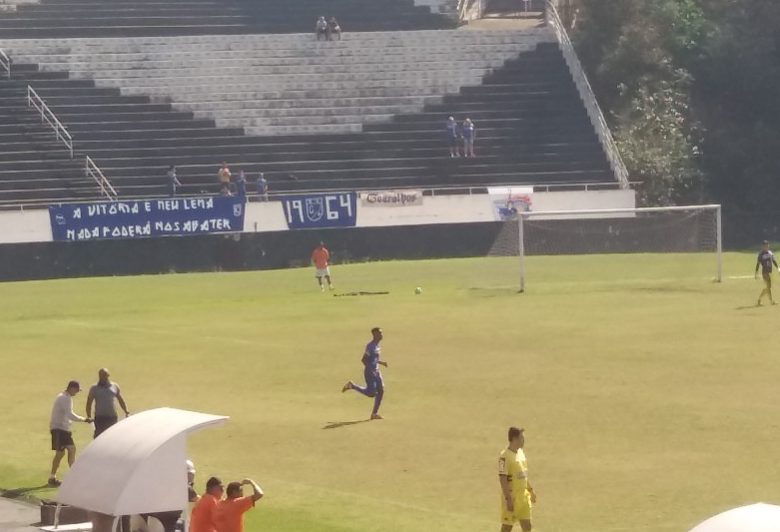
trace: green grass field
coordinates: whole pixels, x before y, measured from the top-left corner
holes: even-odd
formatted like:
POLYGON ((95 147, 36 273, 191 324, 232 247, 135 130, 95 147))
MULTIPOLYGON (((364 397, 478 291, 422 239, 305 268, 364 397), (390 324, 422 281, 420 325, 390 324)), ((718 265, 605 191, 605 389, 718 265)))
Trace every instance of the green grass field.
MULTIPOLYGON (((262 272, 152 276, 0 284, 2 354, 0 488, 34 488, 45 482, 50 462, 48 419, 52 400, 71 377, 92 384, 99 366, 108 366, 133 411, 167 405, 232 416, 226 426, 196 434, 190 441, 191 456, 198 468, 198 489, 212 473, 229 480, 252 476, 262 484, 268 496, 247 518, 247 531, 473 532, 498 530, 497 454, 504 446, 507 425, 525 426, 531 478, 540 496, 533 520, 540 532, 681 531, 724 509, 755 501, 778 502, 777 450, 780 358, 772 342, 780 319, 780 307, 752 308, 761 286, 750 278, 713 283, 714 256, 635 255, 530 258, 526 294, 511 291, 517 264, 514 258, 372 263, 333 268, 337 291, 390 290, 389 296, 335 297, 318 292, 310 269, 262 272), (346 380, 362 378, 360 356, 374 324, 385 328, 385 420, 324 428, 330 424, 366 420, 371 400, 339 390, 346 380)), ((752 275, 753 253, 725 255, 725 275, 752 275)), ((80 449, 90 441, 89 427, 73 425, 80 449)), ((52 491, 38 488, 29 494, 50 498, 52 491)), ((77 409, 84 412, 84 392, 76 398, 77 409)))

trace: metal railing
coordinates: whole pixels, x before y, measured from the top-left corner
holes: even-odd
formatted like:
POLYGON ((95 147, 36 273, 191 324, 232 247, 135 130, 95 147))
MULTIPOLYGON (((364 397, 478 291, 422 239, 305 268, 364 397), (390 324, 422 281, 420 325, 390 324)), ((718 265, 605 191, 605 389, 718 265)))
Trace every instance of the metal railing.
POLYGON ((7 79, 11 79, 11 60, 4 50, 0 49, 0 68, 5 69, 7 79))
POLYGON ((465 22, 482 18, 485 8, 486 0, 459 0, 458 5, 458 17, 460 22, 465 22), (476 15, 473 13, 476 9, 476 15))
POLYGON ((92 177, 97 183, 100 189, 102 195, 112 201, 116 200, 118 195, 115 189, 99 168, 89 156, 85 156, 85 177, 92 177))
MULTIPOLYGON (((534 192, 577 191, 584 192, 593 191, 616 190, 622 189, 619 183, 612 181, 607 182, 581 183, 558 183, 538 184, 498 183, 487 185, 468 185, 435 187, 413 186, 398 186, 344 189, 340 190, 319 188, 315 189, 290 190, 267 193, 267 201, 279 201, 282 197, 299 195, 345 193, 349 192, 364 193, 381 191, 385 190, 391 191, 421 190, 424 196, 473 195, 484 195, 488 193, 488 188, 532 188, 534 192)), ((0 203, 0 211, 7 210, 27 210, 47 207, 51 205, 64 205, 90 202, 84 199, 46 201, 22 203, 0 203)), ((109 180, 103 176, 104 181, 104 187, 108 193, 113 193, 112 201, 117 200, 118 196, 109 180)), ((164 198, 160 196, 139 196, 123 197, 122 201, 131 201, 164 198)), ((177 193, 176 198, 196 198, 210 195, 204 193, 177 193)), ((103 174, 90 158, 98 181, 103 174)), ((247 192, 248 201, 258 198, 260 194, 247 192)), ((641 185, 641 182, 632 182, 631 185, 641 185)))
POLYGON ((57 118, 44 101, 40 97, 32 87, 28 85, 27 90, 27 101, 28 107, 33 107, 40 113, 41 119, 41 123, 48 123, 54 130, 56 138, 64 143, 68 149, 70 154, 70 158, 73 159, 74 155, 73 142, 72 138, 65 127, 57 118))
POLYGON ((555 35, 562 53, 571 73, 578 91, 615 175, 622 188, 629 188, 629 181, 628 172, 603 114, 590 84, 575 51, 572 43, 552 0, 546 0, 546 6, 545 17, 547 24, 552 30, 555 35))

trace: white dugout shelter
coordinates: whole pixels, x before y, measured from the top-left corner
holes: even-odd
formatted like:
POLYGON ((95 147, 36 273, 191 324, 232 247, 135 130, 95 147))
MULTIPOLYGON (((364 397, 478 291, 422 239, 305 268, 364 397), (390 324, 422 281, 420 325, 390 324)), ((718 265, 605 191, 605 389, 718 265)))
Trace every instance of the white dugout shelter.
POLYGON ((707 520, 690 530, 691 532, 780 532, 780 506, 762 503, 736 508, 717 515, 707 520))
POLYGON ((187 486, 187 436, 192 432, 226 423, 228 417, 171 408, 157 408, 133 415, 112 426, 87 446, 63 480, 56 498, 58 504, 67 504, 95 513, 113 517, 113 529, 120 516, 176 511, 183 511, 186 517, 188 507, 187 486))

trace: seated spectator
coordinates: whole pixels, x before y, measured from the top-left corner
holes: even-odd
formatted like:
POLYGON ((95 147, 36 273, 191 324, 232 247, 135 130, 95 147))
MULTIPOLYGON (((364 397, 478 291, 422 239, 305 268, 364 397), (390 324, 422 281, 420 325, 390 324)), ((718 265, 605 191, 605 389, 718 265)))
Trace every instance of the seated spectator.
POLYGON ((341 38, 341 30, 340 26, 335 17, 330 17, 327 24, 328 26, 328 40, 334 40, 334 35, 337 35, 340 42, 341 38))
POLYGON ((260 201, 268 201, 268 185, 267 181, 264 176, 263 172, 260 172, 256 184, 258 197, 260 201))
POLYGON ((328 41, 328 30, 329 26, 324 16, 320 16, 316 23, 316 38, 318 41, 322 38, 328 41))
POLYGON ((459 157, 459 130, 458 125, 454 117, 450 116, 447 120, 446 125, 446 132, 451 158, 459 157))

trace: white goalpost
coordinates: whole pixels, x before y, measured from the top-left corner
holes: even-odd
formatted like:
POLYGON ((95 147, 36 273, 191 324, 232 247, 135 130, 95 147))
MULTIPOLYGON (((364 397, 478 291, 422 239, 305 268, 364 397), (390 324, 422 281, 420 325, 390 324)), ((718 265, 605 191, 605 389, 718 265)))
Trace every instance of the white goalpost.
POLYGON ((519 213, 516 221, 508 222, 491 250, 491 255, 519 255, 520 292, 524 292, 527 282, 527 257, 534 255, 562 255, 660 253, 696 254, 700 256, 712 255, 711 270, 717 283, 722 280, 722 225, 720 205, 690 205, 668 207, 549 211, 532 211, 519 213))

